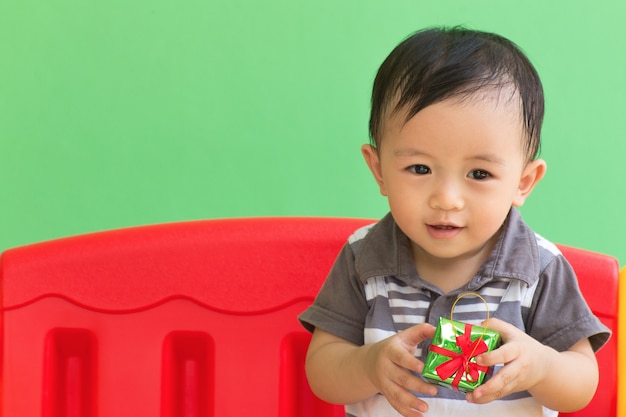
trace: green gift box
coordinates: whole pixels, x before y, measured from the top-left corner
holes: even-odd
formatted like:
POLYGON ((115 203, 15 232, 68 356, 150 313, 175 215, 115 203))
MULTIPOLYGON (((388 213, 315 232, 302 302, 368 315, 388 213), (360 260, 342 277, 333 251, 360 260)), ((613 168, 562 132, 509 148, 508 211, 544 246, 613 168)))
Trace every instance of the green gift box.
POLYGON ((496 349, 499 345, 501 340, 499 333, 489 329, 441 317, 429 350, 422 375, 436 384, 462 392, 470 392, 485 382, 486 376, 492 373, 492 367, 479 366, 476 362, 476 357, 482 353, 496 349))

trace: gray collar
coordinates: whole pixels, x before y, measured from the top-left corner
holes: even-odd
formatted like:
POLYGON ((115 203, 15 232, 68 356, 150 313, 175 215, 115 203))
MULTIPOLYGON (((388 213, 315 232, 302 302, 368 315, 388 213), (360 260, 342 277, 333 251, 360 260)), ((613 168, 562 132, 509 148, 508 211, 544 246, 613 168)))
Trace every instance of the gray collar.
MULTIPOLYGON (((503 224, 501 233, 495 247, 490 255, 480 268, 477 274, 467 286, 466 290, 475 290, 492 280, 498 278, 523 280, 529 287, 539 278, 540 268, 540 261, 535 233, 524 223, 517 209, 512 208, 503 224)), ((417 275, 412 258, 409 238, 399 228, 390 213, 370 228, 369 232, 359 243, 361 248, 357 251, 355 263, 357 271, 363 282, 375 276, 392 276, 412 286, 434 289, 432 285, 424 281, 417 275)))

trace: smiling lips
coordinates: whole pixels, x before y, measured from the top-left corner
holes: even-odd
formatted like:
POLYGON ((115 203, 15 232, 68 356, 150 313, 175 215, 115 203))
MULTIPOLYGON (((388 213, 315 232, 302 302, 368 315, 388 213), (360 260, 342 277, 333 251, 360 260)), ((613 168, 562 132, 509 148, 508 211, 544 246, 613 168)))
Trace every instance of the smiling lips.
POLYGON ((458 235, 464 228, 453 225, 437 224, 432 225, 427 225, 427 229, 430 236, 435 239, 451 239, 458 235))

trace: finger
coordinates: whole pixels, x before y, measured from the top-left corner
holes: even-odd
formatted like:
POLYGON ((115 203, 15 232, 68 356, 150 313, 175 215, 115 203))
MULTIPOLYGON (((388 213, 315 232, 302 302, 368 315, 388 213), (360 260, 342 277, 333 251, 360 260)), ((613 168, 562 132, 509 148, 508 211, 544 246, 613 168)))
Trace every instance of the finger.
POLYGON ((427 412, 428 408, 428 404, 423 400, 417 397, 402 387, 396 385, 391 391, 385 394, 385 396, 391 405, 401 414, 406 417, 421 417, 423 413, 427 412))
POLYGON ((403 347, 389 350, 388 354, 389 359, 393 364, 404 372, 410 371, 421 372, 423 368, 424 364, 420 360, 414 356, 413 352, 409 352, 403 347))
POLYGON ((502 368, 484 384, 474 390, 471 401, 480 404, 485 403, 499 399, 509 394, 518 390, 518 378, 519 372, 515 364, 514 363, 502 368))
POLYGON ((405 345, 414 347, 418 344, 425 339, 429 339, 433 338, 436 330, 433 326, 427 323, 423 323, 418 325, 413 326, 397 334, 405 345))
POLYGON ((473 403, 479 404, 483 404, 488 403, 492 401, 498 400, 514 392, 518 391, 517 385, 513 380, 509 383, 499 384, 490 386, 484 385, 478 388, 473 392, 471 393, 469 401, 473 403))
POLYGON ((436 395, 438 390, 436 386, 432 384, 426 382, 419 377, 412 373, 407 371, 403 372, 393 376, 393 382, 406 390, 413 392, 420 393, 433 396, 436 395))
POLYGON ((480 325, 488 329, 493 330, 499 333, 503 341, 504 342, 508 342, 518 334, 521 330, 509 323, 499 319, 495 318, 490 318, 480 325))
POLYGON ((515 344, 505 344, 492 351, 487 352, 480 355, 476 358, 477 363, 482 366, 493 366, 499 364, 507 364, 516 359, 519 355, 519 346, 515 344))
POLYGON ((397 334, 396 336, 400 342, 402 349, 393 352, 391 359, 395 364, 403 368, 418 372, 422 372, 424 364, 414 356, 417 346, 422 340, 434 337, 435 329, 432 325, 425 323, 411 327, 397 334))

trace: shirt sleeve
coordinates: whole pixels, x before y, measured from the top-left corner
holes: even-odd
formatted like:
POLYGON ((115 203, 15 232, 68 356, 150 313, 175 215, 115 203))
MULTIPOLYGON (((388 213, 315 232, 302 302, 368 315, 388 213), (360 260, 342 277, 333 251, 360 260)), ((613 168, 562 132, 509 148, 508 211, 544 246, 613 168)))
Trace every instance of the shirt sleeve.
POLYGON ((350 244, 346 243, 339 254, 327 278, 313 304, 299 316, 300 323, 311 333, 316 327, 357 345, 362 345, 364 341, 364 325, 368 310, 368 306, 363 285, 355 269, 355 255, 350 244))
POLYGON ((542 343, 551 347, 558 351, 566 351, 582 339, 588 338, 594 351, 599 350, 608 340, 610 336, 610 330, 594 315, 581 294, 576 276, 571 266, 562 255, 557 255, 545 268, 538 282, 530 309, 526 332, 542 343))

